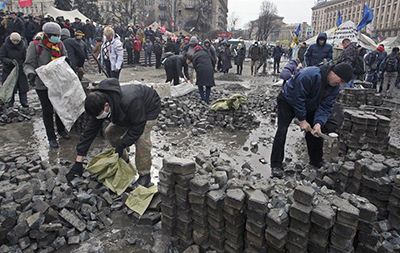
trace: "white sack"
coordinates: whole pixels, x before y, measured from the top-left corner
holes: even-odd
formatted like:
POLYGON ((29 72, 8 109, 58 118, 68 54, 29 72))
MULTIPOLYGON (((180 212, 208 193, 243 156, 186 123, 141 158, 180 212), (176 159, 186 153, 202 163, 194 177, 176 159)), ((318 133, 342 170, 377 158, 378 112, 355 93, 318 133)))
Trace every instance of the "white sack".
POLYGON ((84 103, 86 96, 83 88, 76 74, 75 73, 65 60, 65 57, 61 57, 52 61, 48 64, 40 67, 36 69, 36 72, 44 84, 48 89, 48 95, 54 109, 69 132, 75 122, 82 114, 85 110, 84 107, 84 103))
POLYGON ((174 97, 178 97, 186 95, 198 89, 193 84, 186 82, 180 84, 175 86, 171 85, 170 90, 171 88, 171 96, 174 97))

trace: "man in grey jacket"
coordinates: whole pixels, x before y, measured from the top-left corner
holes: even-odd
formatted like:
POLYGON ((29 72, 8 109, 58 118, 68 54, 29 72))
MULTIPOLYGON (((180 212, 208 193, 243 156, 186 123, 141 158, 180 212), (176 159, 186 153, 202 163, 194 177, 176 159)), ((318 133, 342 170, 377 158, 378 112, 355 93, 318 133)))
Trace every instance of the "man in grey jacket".
MULTIPOLYGON (((64 56, 68 56, 64 45, 60 39, 61 37, 61 28, 57 23, 49 22, 43 26, 43 37, 39 39, 36 39, 30 43, 27 52, 27 56, 23 66, 24 72, 27 76, 30 83, 35 88, 41 103, 43 114, 43 120, 49 142, 51 148, 57 148, 59 147, 54 128, 54 123, 53 118, 55 113, 52 105, 49 99, 47 87, 43 83, 37 75, 35 71, 38 67, 45 65, 58 58, 64 56)), ((58 115, 56 113, 56 123, 58 134, 65 139, 70 139, 70 135, 65 128, 58 115)))

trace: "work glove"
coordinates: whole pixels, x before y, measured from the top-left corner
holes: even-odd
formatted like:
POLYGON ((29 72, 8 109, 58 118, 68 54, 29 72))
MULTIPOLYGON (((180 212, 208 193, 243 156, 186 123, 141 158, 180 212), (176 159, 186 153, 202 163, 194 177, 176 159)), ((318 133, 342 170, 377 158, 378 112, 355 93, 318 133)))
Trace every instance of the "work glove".
POLYGON ((15 66, 19 65, 18 64, 17 60, 13 59, 15 60, 12 60, 12 64, 15 66))
POLYGON ((29 73, 31 74, 28 74, 28 80, 32 87, 36 86, 35 85, 35 80, 37 76, 37 75, 33 73, 29 73))
POLYGON ((69 183, 70 182, 74 179, 75 175, 82 176, 83 172, 83 166, 82 162, 75 162, 71 169, 66 176, 66 177, 69 183))
POLYGON ((123 155, 124 148, 120 145, 119 144, 115 150, 115 153, 118 153, 119 157, 122 157, 123 155))

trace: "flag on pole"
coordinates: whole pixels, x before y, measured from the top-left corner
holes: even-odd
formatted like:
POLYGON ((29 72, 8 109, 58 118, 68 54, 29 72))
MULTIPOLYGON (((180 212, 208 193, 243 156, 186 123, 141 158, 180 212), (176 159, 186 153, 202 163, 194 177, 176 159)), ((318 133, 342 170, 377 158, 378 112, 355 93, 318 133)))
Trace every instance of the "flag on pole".
POLYGON ((342 23, 343 21, 340 10, 338 12, 338 16, 335 26, 335 31, 337 30, 342 23))
POLYGON ((373 11, 370 7, 365 4, 364 3, 363 17, 361 21, 357 27, 357 31, 359 31, 370 23, 371 23, 374 17, 373 11))
POLYGON ((4 10, 6 7, 6 3, 9 1, 7 0, 3 1, 0 3, 0 10, 4 10))
POLYGON ((195 29, 195 27, 192 27, 190 31, 191 32, 193 32, 195 29))
POLYGON ((18 0, 20 7, 25 7, 32 6, 32 0, 18 0))
POLYGON ((297 30, 295 34, 296 34, 296 37, 299 37, 299 34, 301 30, 301 22, 298 26, 297 30))
POLYGON ((175 24, 172 20, 171 22, 171 25, 174 29, 175 25, 175 24))

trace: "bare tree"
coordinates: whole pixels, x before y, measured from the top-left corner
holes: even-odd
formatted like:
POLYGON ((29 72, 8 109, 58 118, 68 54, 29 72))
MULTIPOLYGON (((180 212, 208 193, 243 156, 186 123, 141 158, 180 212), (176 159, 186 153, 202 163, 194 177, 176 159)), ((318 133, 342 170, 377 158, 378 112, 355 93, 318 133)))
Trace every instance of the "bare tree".
POLYGON ((258 20, 257 21, 258 25, 257 38, 260 40, 267 40, 268 37, 274 29, 275 29, 279 26, 277 22, 276 23, 277 17, 277 8, 275 4, 274 3, 267 0, 264 0, 261 4, 261 9, 258 20))
POLYGON ((239 17, 237 13, 236 12, 232 12, 232 13, 229 18, 229 26, 230 30, 233 30, 231 31, 235 30, 237 24, 240 18, 239 17))
POLYGON ((165 0, 161 2, 161 6, 165 4, 166 10, 166 14, 168 29, 171 31, 176 31, 177 25, 178 16, 179 12, 179 8, 180 8, 182 4, 181 0, 165 0))
POLYGON ((120 23, 124 25, 127 25, 131 19, 136 18, 140 18, 144 15, 136 12, 138 8, 138 6, 139 0, 113 0, 111 4, 111 11, 107 11, 107 13, 106 18, 116 20, 120 23))
POLYGON ((198 0, 196 8, 197 12, 197 16, 195 28, 196 32, 205 34, 206 33, 211 29, 211 25, 212 7, 212 0, 198 0))
POLYGON ((247 31, 246 35, 248 36, 248 39, 251 39, 253 34, 253 32, 255 25, 255 21, 252 21, 248 22, 245 26, 245 27, 247 31))

